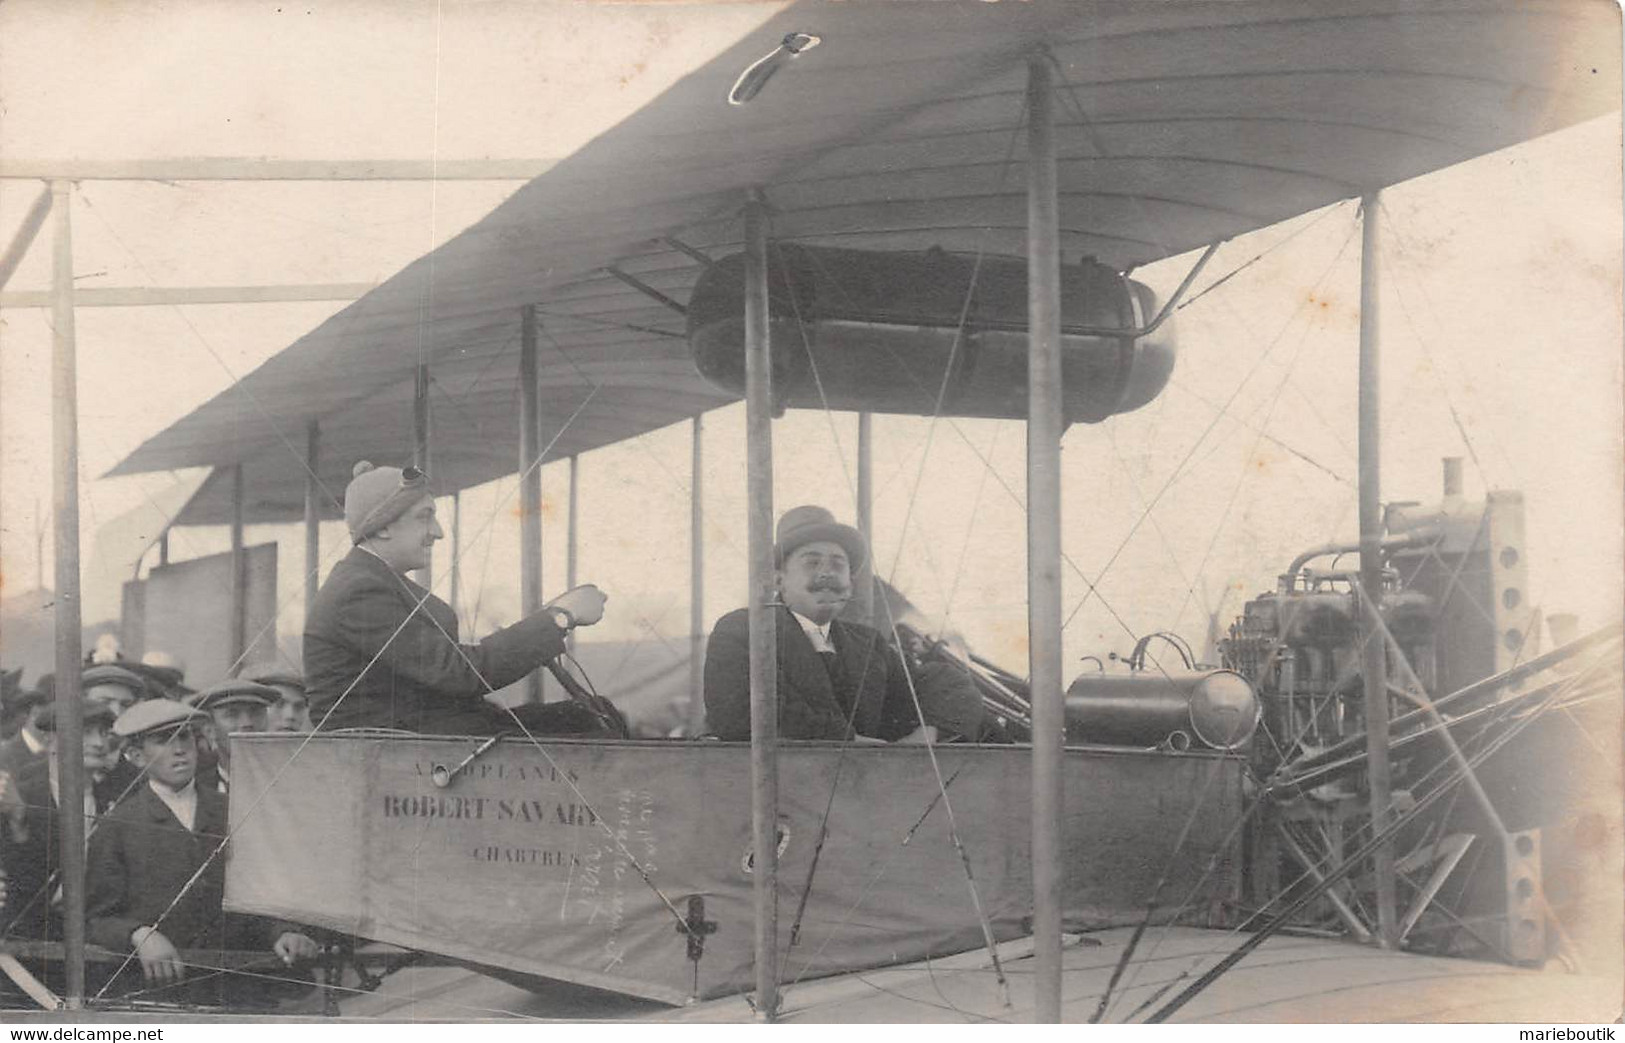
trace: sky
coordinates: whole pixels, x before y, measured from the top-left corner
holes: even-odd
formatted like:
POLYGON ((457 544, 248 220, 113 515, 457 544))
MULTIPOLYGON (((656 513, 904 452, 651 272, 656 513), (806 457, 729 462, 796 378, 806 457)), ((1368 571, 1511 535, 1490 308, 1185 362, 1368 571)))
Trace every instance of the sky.
MULTIPOLYGON (((776 11, 777 6, 140 3, 0 4, 0 154, 13 157, 561 158, 776 11)), ((1622 461, 1620 133, 1617 114, 1386 190, 1379 215, 1384 499, 1436 500, 1442 456, 1464 456, 1468 499, 1492 489, 1521 489, 1526 500, 1532 603, 1598 626, 1620 616, 1622 461)), ((1240 267, 1236 277, 1178 312, 1179 363, 1168 391, 1138 413, 1068 431, 1062 444, 1067 674, 1085 655, 1129 651, 1136 633, 1174 628, 1200 647, 1212 612, 1227 623, 1302 548, 1355 534, 1355 371, 1359 307, 1359 232, 1351 202, 1227 243, 1196 287, 1240 267)), ((515 183, 261 184, 83 182, 74 188, 73 235, 78 286, 379 281, 488 212, 515 183)), ((1019 672, 1025 670, 1024 435, 1015 422, 875 419, 875 560, 938 627, 961 632, 975 649, 1019 672)), ((89 551, 97 524, 161 498, 177 475, 97 478, 137 446, 322 321, 341 305, 309 304, 82 310, 78 316, 83 546, 89 551)), ((591 636, 681 644, 688 631, 689 434, 685 425, 581 458, 579 575, 610 591, 610 615, 591 636)), ((50 526, 49 313, 11 309, 0 315, 0 560, 7 595, 50 576, 51 551, 35 556, 36 524, 50 526)), ((737 405, 706 417, 706 620, 745 602, 743 420, 737 405)), ((519 580, 512 480, 464 494, 463 624, 477 634, 517 617, 519 580)), ((821 501, 850 521, 856 421, 851 415, 794 412, 775 425, 777 506, 821 501)), ((302 540, 298 530, 251 527, 249 542, 279 541, 282 638, 299 630, 302 540)), ((544 467, 546 593, 563 589, 566 475, 562 462, 544 467)), ((0 180, 0 234, 9 238, 39 186, 0 180)), ((42 236, 7 289, 44 289, 49 282, 49 240, 42 236)), ((181 558, 225 549, 224 531, 177 531, 170 550, 181 558)), ((117 577, 88 577, 85 619, 117 610, 117 577)), ((1136 273, 1166 294, 1191 262, 1185 256, 1136 273)), ((342 551, 339 527, 325 527, 324 551, 342 551)))

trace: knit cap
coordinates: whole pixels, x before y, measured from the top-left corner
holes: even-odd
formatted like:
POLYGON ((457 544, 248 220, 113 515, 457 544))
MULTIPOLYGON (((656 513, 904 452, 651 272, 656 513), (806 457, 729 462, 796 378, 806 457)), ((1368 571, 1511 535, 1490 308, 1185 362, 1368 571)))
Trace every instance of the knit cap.
POLYGON ((429 493, 427 476, 415 468, 376 467, 368 461, 359 461, 353 469, 353 477, 346 490, 344 505, 345 520, 353 542, 357 543, 393 522, 409 508, 429 493))

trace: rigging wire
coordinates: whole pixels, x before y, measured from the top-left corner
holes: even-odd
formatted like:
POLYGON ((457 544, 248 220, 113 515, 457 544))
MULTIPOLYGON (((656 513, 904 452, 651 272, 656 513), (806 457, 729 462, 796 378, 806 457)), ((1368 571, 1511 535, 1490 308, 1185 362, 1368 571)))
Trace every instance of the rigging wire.
MULTIPOLYGON (((312 739, 360 681, 382 657, 394 641, 432 595, 431 591, 424 589, 422 598, 417 598, 413 609, 358 674, 356 678, 338 697, 316 725, 315 730, 306 736, 278 769, 266 787, 244 815, 237 828, 245 824, 274 789, 277 783, 290 768, 312 739)), ((561 771, 560 775, 576 794, 581 803, 605 829, 645 882, 653 889, 686 932, 693 934, 685 919, 653 882, 637 860, 607 825, 607 820, 599 816, 568 774, 561 771)), ((209 866, 223 851, 236 829, 228 830, 225 841, 210 854, 151 926, 157 928, 178 905, 191 888, 195 886, 209 866)), ((595 398, 599 387, 594 386, 591 392, 566 422, 561 430, 521 476, 521 480, 534 468, 539 466, 546 453, 563 433, 595 398)), ((458 643, 451 639, 432 616, 427 616, 484 684, 488 692, 494 692, 494 688, 484 678, 467 658, 458 643)), ((553 767, 557 767, 551 755, 509 708, 510 715, 523 733, 553 767)), ((120 973, 136 955, 132 952, 119 967, 120 973)), ((496 517, 495 510, 484 528, 489 529, 496 517)), ((101 997, 112 980, 97 993, 96 999, 101 997)), ((399 578, 403 585, 407 583, 404 577, 399 578)), ((410 593, 412 588, 407 585, 406 590, 410 593)), ((497 505, 499 510, 505 501, 497 505)))
MULTIPOLYGON (((1005 1005, 1009 1005, 1008 986, 989 922, 976 887, 970 861, 962 842, 933 742, 927 731, 924 744, 945 809, 950 837, 958 853, 986 948, 995 967, 1005 1005)), ((937 393, 920 468, 906 509, 904 530, 918 495, 925 462, 935 430, 935 419, 941 413, 969 316, 984 257, 983 243, 980 239, 957 323, 957 330, 937 393)), ((833 418, 792 281, 790 285, 790 299, 805 353, 825 415, 829 420, 843 470, 856 496, 856 488, 833 424, 833 418)), ((913 678, 891 612, 890 599, 882 596, 888 620, 888 631, 908 687, 916 716, 923 728, 925 719, 913 678)), ((1020 131, 1026 120, 1026 102, 1023 98, 999 172, 998 187, 1002 188, 1011 166, 1020 131)), ((821 851, 826 835, 845 752, 855 738, 843 745, 820 829, 816 849, 821 851)), ((801 920, 812 886, 817 864, 816 857, 811 865, 791 934, 792 944, 799 935, 801 920)), ((900 549, 891 569, 894 578, 900 555, 900 549)), ((858 700, 854 696, 852 714, 855 719, 858 700)), ((852 734, 851 720, 846 731, 852 734)), ((783 267, 782 250, 780 246, 780 262, 783 267)))
MULTIPOLYGON (((1092 596, 1098 597, 1098 584, 1116 561, 1145 520, 1168 490, 1186 473, 1185 466, 1223 417, 1243 389, 1279 345, 1287 327, 1283 326, 1232 391, 1221 412, 1213 418, 1154 496, 1099 572, 1094 581, 1084 580, 1089 589, 1063 622, 1063 629, 1067 626, 1092 596)), ((1333 260, 1321 273, 1311 288, 1311 294, 1330 273, 1337 260, 1352 239, 1355 228, 1351 226, 1342 246, 1333 260)), ((1297 307, 1287 321, 1289 325, 1307 305, 1307 297, 1297 307)))

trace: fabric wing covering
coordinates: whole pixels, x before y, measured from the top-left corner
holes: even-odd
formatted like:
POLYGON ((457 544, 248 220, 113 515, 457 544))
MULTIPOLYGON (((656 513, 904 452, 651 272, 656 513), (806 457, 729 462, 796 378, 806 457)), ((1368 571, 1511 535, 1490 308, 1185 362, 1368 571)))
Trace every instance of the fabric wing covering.
MULTIPOLYGON (((141 446, 111 473, 244 464, 250 521, 293 520, 303 515, 305 425, 320 420, 325 511, 332 518, 353 460, 399 461, 412 442, 413 373, 421 360, 432 366, 435 482, 446 493, 516 472, 521 309, 538 306, 542 436, 553 459, 639 435, 732 400, 697 376, 688 354, 682 314, 605 271, 614 266, 682 305, 702 268, 667 236, 716 259, 740 249, 740 208, 748 187, 765 189, 775 240, 858 248, 1023 254, 1026 222, 1023 115, 1027 57, 1042 45, 1055 57, 1062 258, 1093 256, 1118 269, 1140 266, 1478 156, 1617 108, 1618 20, 1614 7, 1582 0, 1547 3, 1291 3, 1093 5, 1078 3, 794 4, 514 195, 484 219, 329 319, 248 376, 141 446), (821 45, 785 63, 752 103, 731 107, 725 99, 737 76, 793 30, 818 34, 821 45)), ((181 515, 181 524, 228 521, 231 485, 218 472, 181 515)))

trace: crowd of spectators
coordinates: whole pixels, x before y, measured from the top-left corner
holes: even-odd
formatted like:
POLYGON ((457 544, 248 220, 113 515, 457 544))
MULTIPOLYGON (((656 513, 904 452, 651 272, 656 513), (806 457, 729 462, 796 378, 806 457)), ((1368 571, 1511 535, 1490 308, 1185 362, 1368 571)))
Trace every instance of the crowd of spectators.
MULTIPOLYGON (((96 948, 87 962, 87 987, 100 994, 145 1002, 270 1010, 311 992, 311 963, 319 945, 303 927, 223 910, 232 733, 312 731, 303 680, 283 670, 225 679, 199 690, 188 685, 183 668, 156 656, 145 662, 130 660, 103 643, 83 664, 76 705, 65 704, 50 673, 24 685, 20 670, 0 673, 0 940, 53 944, 63 939, 62 832, 63 828, 58 728, 70 713, 81 723, 84 788, 86 938, 96 948)), ((25 968, 49 984, 60 983, 62 963, 52 945, 29 944, 25 968)), ((0 1006, 30 1002, 0 977, 0 1006)))

